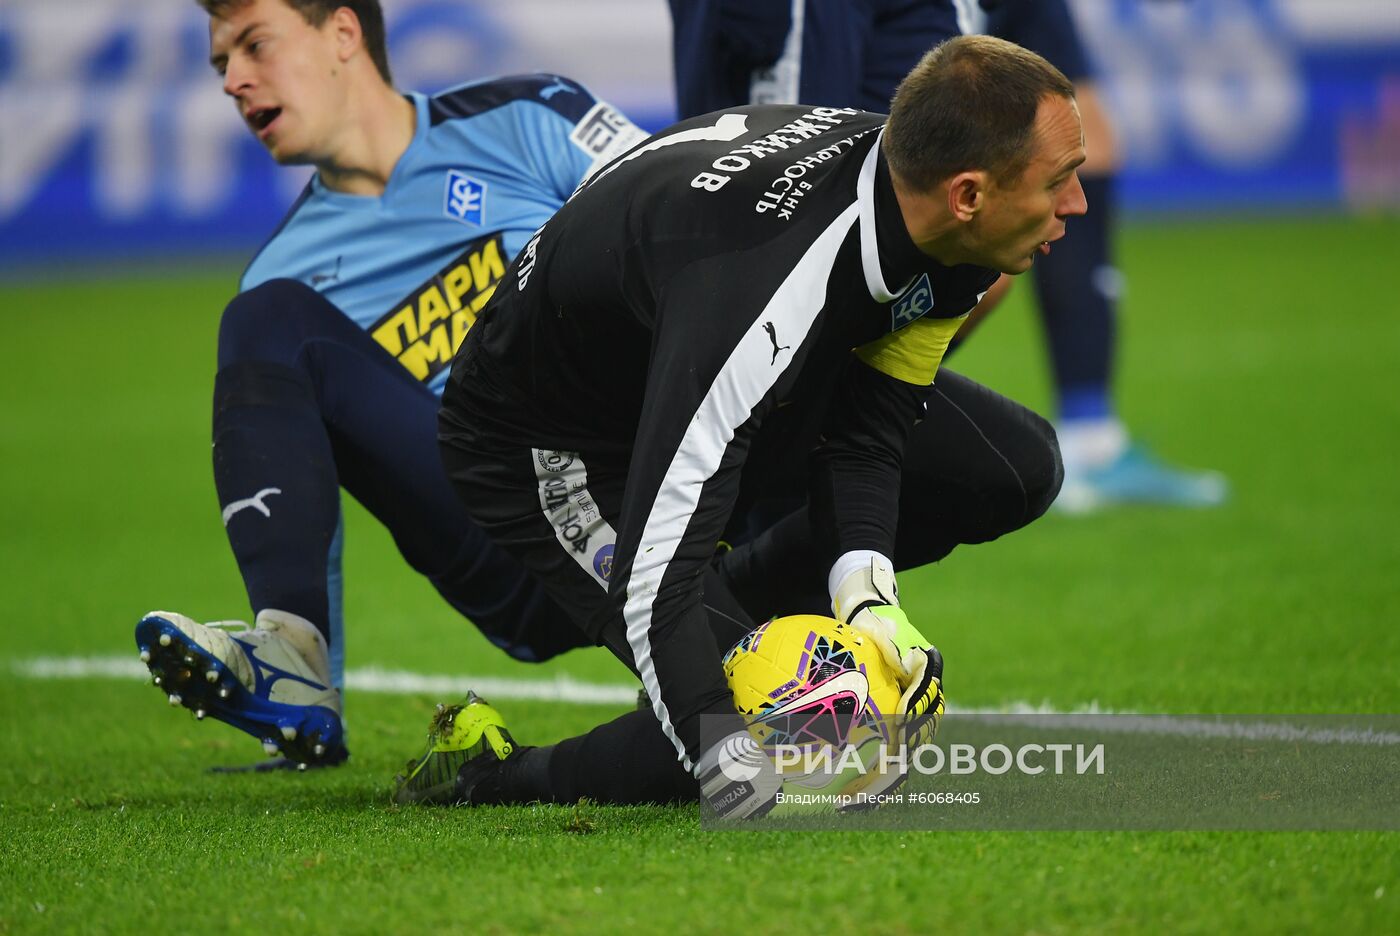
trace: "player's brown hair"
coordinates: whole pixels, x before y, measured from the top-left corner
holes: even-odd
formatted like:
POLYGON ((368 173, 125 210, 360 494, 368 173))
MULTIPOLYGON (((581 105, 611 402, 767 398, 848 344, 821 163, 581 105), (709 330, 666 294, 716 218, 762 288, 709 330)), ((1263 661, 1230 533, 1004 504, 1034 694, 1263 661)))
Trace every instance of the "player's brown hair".
POLYGON ((957 172, 986 169, 1000 182, 1015 183, 1033 156, 1035 118, 1040 100, 1049 94, 1073 99, 1074 86, 1060 71, 1036 53, 992 36, 956 36, 931 49, 901 82, 896 91, 885 133, 884 152, 895 177, 916 190, 925 192, 957 172))
MULTIPOLYGON (((385 82, 392 85, 392 78, 388 60, 386 36, 383 12, 379 0, 281 0, 300 13, 307 23, 318 28, 340 7, 348 7, 357 17, 361 27, 367 52, 385 82)), ((252 0, 195 0, 212 17, 221 18, 227 11, 244 5, 252 0)))

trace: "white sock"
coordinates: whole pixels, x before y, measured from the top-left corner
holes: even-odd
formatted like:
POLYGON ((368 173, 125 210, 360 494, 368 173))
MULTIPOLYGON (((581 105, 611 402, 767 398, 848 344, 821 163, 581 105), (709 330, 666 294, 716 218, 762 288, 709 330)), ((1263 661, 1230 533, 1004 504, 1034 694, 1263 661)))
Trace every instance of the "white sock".
POLYGON ((1128 444, 1128 434, 1121 423, 1113 417, 1101 419, 1073 420, 1062 422, 1056 429, 1063 461, 1067 471, 1093 470, 1108 465, 1122 455, 1128 444))

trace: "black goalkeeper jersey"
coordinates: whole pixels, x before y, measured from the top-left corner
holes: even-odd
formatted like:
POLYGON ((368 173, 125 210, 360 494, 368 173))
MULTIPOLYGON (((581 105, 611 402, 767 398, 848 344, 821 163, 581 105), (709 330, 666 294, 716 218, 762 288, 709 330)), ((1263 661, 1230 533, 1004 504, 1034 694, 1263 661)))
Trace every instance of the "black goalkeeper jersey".
POLYGON ((951 336, 998 274, 983 267, 941 265, 916 249, 905 228, 879 144, 885 117, 855 110, 803 106, 752 106, 687 120, 647 140, 591 178, 521 251, 459 352, 446 390, 440 428, 446 445, 480 437, 541 449, 593 452, 628 468, 609 588, 658 716, 686 761, 695 759, 695 717, 727 696, 718 659, 698 661, 685 633, 702 626, 698 580, 734 505, 742 469, 753 447, 782 436, 809 458, 808 489, 819 534, 832 558, 854 549, 893 554, 902 450, 951 336))

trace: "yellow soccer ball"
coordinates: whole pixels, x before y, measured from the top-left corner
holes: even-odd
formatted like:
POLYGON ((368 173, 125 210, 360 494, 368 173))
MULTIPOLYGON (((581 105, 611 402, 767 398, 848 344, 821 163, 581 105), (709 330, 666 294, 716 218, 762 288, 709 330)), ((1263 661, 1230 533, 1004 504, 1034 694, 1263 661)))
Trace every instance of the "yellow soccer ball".
POLYGON ((793 746, 806 748, 888 741, 901 693, 896 675, 874 644, 872 639, 837 619, 815 615, 796 615, 773 619, 742 638, 723 658, 723 667, 738 710, 750 720, 750 730, 764 747, 793 746))

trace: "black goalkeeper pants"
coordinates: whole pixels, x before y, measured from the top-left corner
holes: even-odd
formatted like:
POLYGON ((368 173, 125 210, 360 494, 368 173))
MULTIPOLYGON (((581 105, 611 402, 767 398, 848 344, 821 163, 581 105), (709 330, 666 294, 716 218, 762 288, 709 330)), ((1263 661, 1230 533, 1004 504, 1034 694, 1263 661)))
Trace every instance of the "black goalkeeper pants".
MULTIPOLYGON (((894 563, 898 571, 940 560, 960 544, 985 543, 1041 517, 1058 492, 1063 472, 1052 426, 1037 414, 973 381, 945 369, 930 392, 926 418, 912 431, 906 448, 894 563)), ((607 582, 627 465, 601 456, 510 447, 490 439, 445 439, 442 455, 448 474, 475 521, 540 579, 547 592, 597 643, 608 646, 629 669, 634 667, 620 611, 609 602, 607 582)), ((574 801, 582 797, 612 804, 693 799, 698 789, 650 712, 638 711, 530 756, 537 769, 506 774, 488 798, 491 802, 574 801)), ((759 621, 777 614, 830 613, 825 579, 830 559, 817 554, 808 511, 801 503, 772 525, 715 561, 704 582, 704 597, 717 652, 723 651, 759 621)), ((750 516, 779 512, 792 493, 770 483, 748 497, 750 516)))
MULTIPOLYGON (((894 562, 897 572, 939 561, 958 546, 988 542, 1023 527, 1043 515, 1059 491, 1063 471, 1053 427, 1038 414, 972 380, 945 369, 940 371, 926 405, 926 417, 912 430, 905 448, 894 562)), ((720 577, 755 620, 795 613, 830 614, 826 575, 834 557, 820 554, 807 507, 771 484, 756 494, 746 524, 753 538, 722 556, 719 563, 720 577)))

